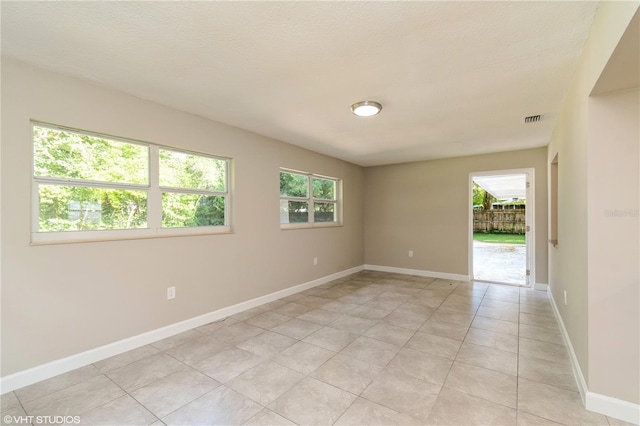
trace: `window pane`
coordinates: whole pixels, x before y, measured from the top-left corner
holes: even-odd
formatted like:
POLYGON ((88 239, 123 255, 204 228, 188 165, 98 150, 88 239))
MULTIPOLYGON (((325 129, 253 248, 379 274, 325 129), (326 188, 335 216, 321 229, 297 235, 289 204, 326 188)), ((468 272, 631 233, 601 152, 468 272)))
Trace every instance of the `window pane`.
POLYGON ((325 203, 316 202, 314 205, 314 222, 336 222, 335 211, 335 203, 325 203))
POLYGON ((288 223, 308 223, 309 219, 308 207, 308 203, 306 202, 284 200, 280 200, 280 222, 285 224, 288 223))
POLYGON ((78 230, 107 230, 147 228, 147 191, 142 191, 95 188, 74 186, 48 185, 41 184, 38 189, 39 195, 39 232, 71 231, 78 230))
POLYGON ((149 149, 145 146, 60 130, 34 126, 34 175, 39 176, 66 178, 132 184, 148 184, 148 163, 149 149))
POLYGON ((226 161, 209 157, 201 156, 175 151, 160 149, 159 151, 160 165, 160 186, 165 187, 192 189, 202 189, 212 191, 226 192, 226 161))
POLYGON ((281 196, 298 197, 308 197, 308 176, 299 174, 280 171, 280 192, 281 196))
POLYGON ((164 228, 187 227, 214 226, 225 226, 225 197, 221 196, 208 196, 196 194, 172 193, 162 193, 162 225, 164 228))
POLYGON ((316 199, 331 200, 335 200, 335 186, 336 182, 333 180, 313 177, 313 197, 316 199))

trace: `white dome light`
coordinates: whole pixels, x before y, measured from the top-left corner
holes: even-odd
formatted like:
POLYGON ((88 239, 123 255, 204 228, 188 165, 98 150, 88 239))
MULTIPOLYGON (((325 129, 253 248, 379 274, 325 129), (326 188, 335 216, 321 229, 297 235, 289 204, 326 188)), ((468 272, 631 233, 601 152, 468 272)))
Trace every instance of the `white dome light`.
POLYGON ((373 116, 377 114, 381 111, 382 107, 380 103, 373 101, 363 101, 355 103, 351 107, 351 109, 354 114, 358 116, 365 117, 373 116))

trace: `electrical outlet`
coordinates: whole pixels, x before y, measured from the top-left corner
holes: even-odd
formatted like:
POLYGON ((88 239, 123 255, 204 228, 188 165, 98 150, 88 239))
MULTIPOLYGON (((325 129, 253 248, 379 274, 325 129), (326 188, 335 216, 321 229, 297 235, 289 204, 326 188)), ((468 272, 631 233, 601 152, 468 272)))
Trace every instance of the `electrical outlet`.
POLYGON ((567 292, 568 291, 564 290, 564 305, 567 306, 567 292))
POLYGON ((168 300, 175 299, 176 295, 176 288, 173 286, 167 288, 167 298, 168 300))
POLYGON ((408 257, 412 258, 414 256, 414 252, 411 250, 409 251, 408 252, 408 257))
POLYGON ((318 259, 319 258, 315 257, 313 259, 313 265, 318 265, 318 259))

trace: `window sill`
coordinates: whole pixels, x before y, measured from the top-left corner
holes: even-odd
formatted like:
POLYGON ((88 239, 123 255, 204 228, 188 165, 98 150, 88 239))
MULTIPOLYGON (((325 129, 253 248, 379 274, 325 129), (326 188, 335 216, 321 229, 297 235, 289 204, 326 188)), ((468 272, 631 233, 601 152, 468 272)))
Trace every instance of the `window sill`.
POLYGON ((280 224, 281 230, 286 230, 307 229, 320 229, 325 228, 342 227, 344 224, 336 222, 332 222, 330 223, 315 223, 311 224, 307 223, 285 224, 280 224))
POLYGON ((182 228, 145 229, 105 231, 78 231, 56 232, 46 232, 41 233, 37 232, 31 234, 31 246, 47 245, 69 244, 129 240, 161 238, 193 236, 199 236, 225 234, 232 234, 233 232, 230 226, 218 226, 214 227, 182 228))

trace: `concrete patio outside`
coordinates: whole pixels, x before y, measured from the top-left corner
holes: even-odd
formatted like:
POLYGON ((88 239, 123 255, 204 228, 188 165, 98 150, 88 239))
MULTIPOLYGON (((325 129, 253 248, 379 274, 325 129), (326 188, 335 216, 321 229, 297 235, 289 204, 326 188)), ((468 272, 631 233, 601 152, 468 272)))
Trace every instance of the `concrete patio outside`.
POLYGON ((526 245, 520 244, 486 243, 488 242, 473 241, 473 278, 476 280, 522 285, 526 285, 526 245))

